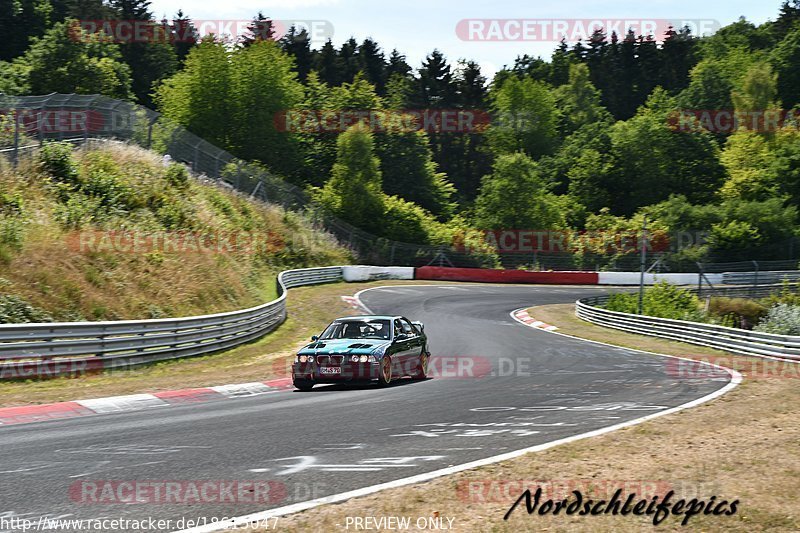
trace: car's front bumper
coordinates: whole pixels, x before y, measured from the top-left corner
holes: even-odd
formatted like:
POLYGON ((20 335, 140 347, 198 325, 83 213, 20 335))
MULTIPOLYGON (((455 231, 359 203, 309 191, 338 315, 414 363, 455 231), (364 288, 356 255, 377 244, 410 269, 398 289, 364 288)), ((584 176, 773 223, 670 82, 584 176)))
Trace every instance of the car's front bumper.
POLYGON ((311 381, 317 383, 333 383, 353 381, 366 381, 378 379, 380 370, 380 364, 376 362, 355 362, 345 361, 340 364, 328 364, 320 365, 316 362, 310 363, 294 363, 292 366, 292 376, 294 381, 311 381), (324 370, 326 369, 339 369, 337 370, 324 370))

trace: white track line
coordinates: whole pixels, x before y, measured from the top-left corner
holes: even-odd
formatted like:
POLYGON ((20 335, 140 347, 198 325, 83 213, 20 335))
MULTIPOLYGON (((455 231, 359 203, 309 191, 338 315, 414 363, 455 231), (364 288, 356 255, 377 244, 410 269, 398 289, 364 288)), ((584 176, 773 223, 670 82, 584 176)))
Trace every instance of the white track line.
MULTIPOLYGON (((224 522, 219 522, 182 530, 176 533, 205 533, 225 530, 231 528, 303 511, 327 504, 342 502, 350 499, 375 493, 384 490, 428 481, 436 478, 518 457, 528 453, 539 452, 561 445, 592 437, 598 436, 697 406, 719 397, 736 387, 742 380, 742 375, 735 370, 705 362, 700 362, 725 371, 731 376, 731 381, 725 386, 707 395, 684 404, 656 413, 592 431, 494 456, 380 484, 303 502, 238 517, 232 518, 224 522)), ((699 362, 691 359, 622 347, 602 342, 589 340, 553 331, 547 331, 550 333, 596 344, 620 348, 626 350, 693 362, 699 362)), ((354 296, 360 303, 360 295, 369 290, 377 290, 383 287, 376 287, 360 291, 354 296)), ((514 313, 521 309, 516 309, 510 313, 512 318, 524 326, 529 327, 514 317, 514 313)))

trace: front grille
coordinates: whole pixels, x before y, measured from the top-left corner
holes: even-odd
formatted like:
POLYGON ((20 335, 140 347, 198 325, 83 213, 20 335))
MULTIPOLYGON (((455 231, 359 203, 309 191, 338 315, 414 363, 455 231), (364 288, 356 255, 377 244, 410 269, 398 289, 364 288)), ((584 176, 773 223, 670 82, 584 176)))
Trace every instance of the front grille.
POLYGON ((322 356, 317 356, 317 360, 318 364, 323 365, 341 365, 344 359, 344 355, 320 355, 322 356))

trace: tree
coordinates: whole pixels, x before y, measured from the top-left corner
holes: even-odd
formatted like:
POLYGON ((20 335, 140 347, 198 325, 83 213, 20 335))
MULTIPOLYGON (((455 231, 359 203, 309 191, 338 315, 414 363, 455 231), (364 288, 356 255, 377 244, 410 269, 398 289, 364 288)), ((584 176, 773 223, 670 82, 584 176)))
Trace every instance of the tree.
POLYGON ((42 38, 34 41, 23 57, 17 60, 19 68, 24 72, 24 84, 29 91, 35 94, 47 94, 53 92, 91 94, 100 94, 114 98, 127 99, 132 98, 131 83, 131 70, 123 61, 117 45, 109 42, 100 35, 87 33, 73 25, 72 21, 55 24, 42 38))
POLYGON ((794 125, 788 125, 776 131, 774 135, 765 135, 742 128, 729 137, 721 156, 721 161, 728 173, 728 177, 720 192, 722 198, 750 201, 764 201, 771 198, 782 198, 794 205, 800 205, 800 134, 794 125))
POLYGON ((231 68, 228 50, 224 44, 208 36, 189 52, 183 69, 163 82, 156 92, 156 102, 161 113, 211 143, 226 148, 231 148, 230 135, 236 127, 232 116, 233 106, 231 100, 231 68))
POLYGON ((11 95, 22 95, 30 92, 27 85, 27 68, 20 60, 12 63, 0 61, 0 93, 11 95))
POLYGON ((109 5, 123 21, 149 21, 153 26, 155 38, 149 41, 139 41, 133 38, 129 41, 120 43, 120 50, 125 63, 130 66, 132 75, 132 89, 138 102, 146 106, 153 107, 152 93, 158 83, 163 79, 172 75, 177 71, 178 63, 176 52, 172 45, 166 37, 169 35, 169 26, 162 27, 155 22, 149 9, 150 0, 112 0, 109 5))
POLYGON ((183 66, 190 50, 198 43, 198 36, 197 31, 189 17, 185 15, 182 10, 178 10, 171 25, 171 32, 175 53, 179 68, 183 68, 183 66))
POLYGON ((341 81, 337 66, 337 51, 329 38, 314 56, 313 61, 313 68, 318 74, 320 80, 325 83, 331 86, 339 85, 341 81))
POLYGON ((312 52, 310 46, 310 36, 304 27, 299 32, 293 24, 289 29, 285 36, 280 39, 281 49, 294 58, 294 66, 298 79, 302 82, 304 82, 312 68, 312 52))
POLYGON ((448 182, 445 174, 440 172, 432 158, 432 152, 429 146, 427 136, 424 131, 404 132, 391 131, 376 137, 376 153, 380 159, 383 172, 383 191, 389 195, 395 195, 420 206, 443 219, 448 219, 452 212, 451 198, 455 191, 453 185, 448 182))
POLYGON ((800 2, 797 0, 784 0, 779 11, 779 16, 772 25, 771 29, 777 41, 782 40, 786 35, 800 27, 800 2))
MULTIPOLYGON (((455 157, 450 158, 451 164, 448 175, 458 191, 463 200, 470 201, 474 199, 478 193, 481 178, 491 171, 491 159, 486 142, 486 135, 476 126, 472 131, 463 131, 454 137, 451 147, 452 153, 455 157)), ((480 67, 475 61, 462 61, 458 63, 454 76, 454 81, 458 108, 476 117, 478 122, 487 109, 488 93, 486 82, 486 78, 482 75, 480 67)))
POLYGON ((528 77, 544 82, 549 82, 551 75, 551 66, 544 60, 540 57, 533 57, 526 54, 519 56, 515 59, 514 65, 510 71, 519 78, 528 77))
POLYGON ((792 108, 800 103, 800 24, 797 24, 796 29, 788 33, 785 37, 771 52, 770 56, 771 64, 777 75, 777 93, 786 110, 792 108))
POLYGON ((555 91, 558 107, 561 112, 560 129, 564 136, 568 135, 585 125, 597 122, 611 124, 611 115, 601 104, 600 92, 591 84, 589 68, 583 64, 575 64, 570 66, 568 83, 559 87, 555 91))
POLYGON ((757 111, 761 112, 779 107, 776 102, 777 92, 777 78, 767 63, 757 63, 747 71, 740 88, 735 88, 731 95, 735 110, 742 113, 748 113, 757 111))
POLYGON ((0 41, 0 61, 13 59, 23 54, 29 45, 30 39, 42 37, 56 19, 53 6, 50 0, 0 0, 0 28, 3 28, 3 37, 0 41))
POLYGON ((560 199, 550 192, 552 186, 542 176, 537 164, 522 153, 500 155, 495 162, 492 173, 484 177, 480 193, 475 202, 475 224, 482 229, 517 229, 546 230, 565 228, 564 210, 560 199))
POLYGON ((790 124, 778 131, 771 141, 773 145, 772 155, 769 164, 772 171, 775 175, 780 188, 780 194, 788 198, 789 203, 796 206, 800 206, 800 133, 795 125, 790 124))
POLYGON ((566 41, 563 37, 558 46, 554 51, 551 57, 549 82, 556 87, 560 86, 568 81, 570 67, 573 62, 571 55, 569 53, 566 41))
POLYGON ((341 82, 352 82, 359 70, 357 54, 358 42, 351 36, 341 47, 338 53, 337 66, 341 82))
POLYGON ((246 35, 242 36, 240 40, 241 45, 246 47, 257 41, 264 40, 274 40, 275 36, 273 21, 267 17, 266 18, 260 10, 248 26, 246 35))
POLYGON ((490 146, 496 154, 507 154, 521 151, 533 158, 537 158, 552 151, 555 146, 558 118, 555 96, 546 84, 527 78, 521 80, 511 77, 498 90, 494 90, 490 95, 492 110, 496 117, 497 124, 490 127, 487 133, 490 146))
MULTIPOLYGON (((305 89, 305 99, 301 107, 309 110, 313 113, 331 111, 337 116, 344 118, 348 110, 363 111, 376 110, 382 108, 382 103, 373 86, 358 73, 352 83, 345 83, 337 87, 331 87, 320 80, 316 73, 312 72, 307 81, 305 89)), ((302 141, 306 161, 302 180, 315 186, 321 186, 330 176, 331 170, 336 158, 337 151, 338 123, 333 131, 323 131, 307 133, 300 136, 302 141)))
POLYGON ((674 101, 660 87, 651 96, 635 117, 625 122, 617 122, 611 129, 612 152, 616 166, 607 187, 610 194, 612 213, 630 215, 640 207, 660 202, 673 194, 684 194, 693 202, 711 201, 724 180, 724 171, 719 162, 719 151, 713 136, 703 131, 689 133, 676 131, 669 128, 668 117, 674 108, 674 101))
POLYGON ((393 49, 390 55, 386 68, 386 76, 387 80, 396 75, 406 78, 411 77, 411 73, 412 69, 406 61, 406 57, 398 52, 396 49, 393 49))
POLYGON ((668 28, 660 52, 662 61, 659 82, 662 87, 673 94, 687 86, 689 73, 696 63, 695 52, 696 39, 692 37, 691 32, 687 26, 676 31, 673 27, 668 28))
POLYGON ((366 125, 356 124, 340 135, 337 142, 337 158, 332 170, 331 178, 317 196, 320 204, 330 213, 358 227, 367 228, 375 228, 376 222, 384 217, 384 199, 381 191, 382 179, 379 162, 373 151, 373 137, 366 125))
POLYGON ((260 40, 245 48, 238 49, 232 54, 230 99, 233 105, 233 120, 236 126, 230 133, 231 145, 239 157, 263 162, 271 169, 294 178, 299 171, 299 150, 293 133, 276 129, 275 117, 288 110, 296 109, 302 103, 303 89, 297 78, 292 57, 285 53, 276 42, 269 40, 260 40))
POLYGON ((678 101, 681 106, 686 109, 715 111, 720 110, 732 110, 731 92, 733 85, 726 75, 720 63, 716 60, 707 59, 700 62, 691 70, 689 86, 678 95, 678 101))
POLYGON ((636 102, 637 106, 645 102, 660 82, 659 76, 662 66, 660 53, 653 35, 638 36, 636 43, 636 55, 635 92, 636 102))
POLYGON ((581 200, 583 204, 595 211, 601 207, 609 206, 609 197, 607 192, 593 196, 586 196, 577 193, 573 181, 578 180, 588 182, 579 186, 588 190, 605 190, 609 185, 608 178, 608 168, 613 166, 612 146, 610 136, 610 127, 606 124, 600 123, 586 124, 564 139, 557 152, 551 156, 545 156, 540 159, 540 167, 542 171, 554 185, 554 192, 561 194, 569 193, 581 200), (582 154, 586 151, 601 154, 603 162, 593 169, 581 165, 581 160, 588 161, 582 154), (585 175, 581 172, 576 173, 576 167, 585 170, 585 175))
POLYGON ((67 18, 72 18, 80 20, 99 20, 111 18, 116 16, 112 7, 111 7, 102 0, 72 0, 65 3, 66 10, 63 15, 59 20, 63 20, 67 18))
POLYGON ((769 165, 771 158, 771 152, 768 139, 764 136, 749 130, 741 129, 729 137, 720 158, 721 162, 727 171, 728 177, 720 191, 721 196, 728 199, 763 200, 777 195, 779 188, 776 177, 769 165))
POLYGON ((365 79, 375 86, 376 91, 380 94, 385 94, 386 78, 386 65, 384 56, 378 44, 373 39, 367 38, 363 42, 358 48, 357 57, 357 64, 360 72, 364 75, 365 79))
POLYGON ((451 68, 443 54, 439 50, 435 50, 427 56, 419 70, 419 76, 416 82, 413 104, 421 108, 433 108, 437 109, 454 108, 455 90, 451 68))
POLYGON ((618 55, 616 65, 619 70, 619 75, 615 84, 616 91, 612 94, 604 93, 604 102, 617 120, 626 120, 632 117, 641 103, 637 93, 637 73, 638 67, 636 34, 629 28, 618 49, 618 55))
POLYGON ((151 0, 109 0, 109 5, 115 12, 119 16, 125 20, 134 20, 145 21, 153 19, 150 10, 151 0))
MULTIPOLYGON (((438 110, 453 110, 458 108, 456 87, 452 69, 444 55, 439 50, 435 50, 426 57, 418 71, 418 78, 414 80, 409 102, 412 107, 430 113, 434 113, 438 110)), ((452 179, 459 180, 459 175, 460 155, 454 146, 460 133, 434 130, 428 132, 434 160, 442 171, 452 179)))

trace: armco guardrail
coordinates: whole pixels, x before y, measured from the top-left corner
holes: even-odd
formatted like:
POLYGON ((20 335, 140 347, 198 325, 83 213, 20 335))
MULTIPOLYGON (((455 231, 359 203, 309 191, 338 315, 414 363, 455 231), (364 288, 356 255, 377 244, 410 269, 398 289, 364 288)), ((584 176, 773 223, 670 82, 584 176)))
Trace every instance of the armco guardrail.
POLYGON ((230 348, 252 341, 275 329, 286 317, 286 289, 300 286, 338 281, 343 279, 341 266, 288 270, 280 273, 277 280, 279 297, 275 300, 253 308, 218 314, 180 318, 124 321, 21 324, 0 324, 0 379, 16 379, 28 377, 45 377, 127 367, 214 352, 230 348))
POLYGON ((653 336, 715 348, 741 354, 776 357, 800 361, 800 337, 779 335, 751 331, 715 325, 645 316, 612 311, 599 307, 607 302, 608 296, 582 298, 576 302, 576 315, 582 319, 603 326, 640 334, 653 336))
POLYGON ((727 284, 740 284, 744 285, 763 284, 772 284, 779 283, 783 281, 796 281, 800 280, 800 271, 760 271, 746 272, 726 272, 722 274, 722 283, 727 284))

